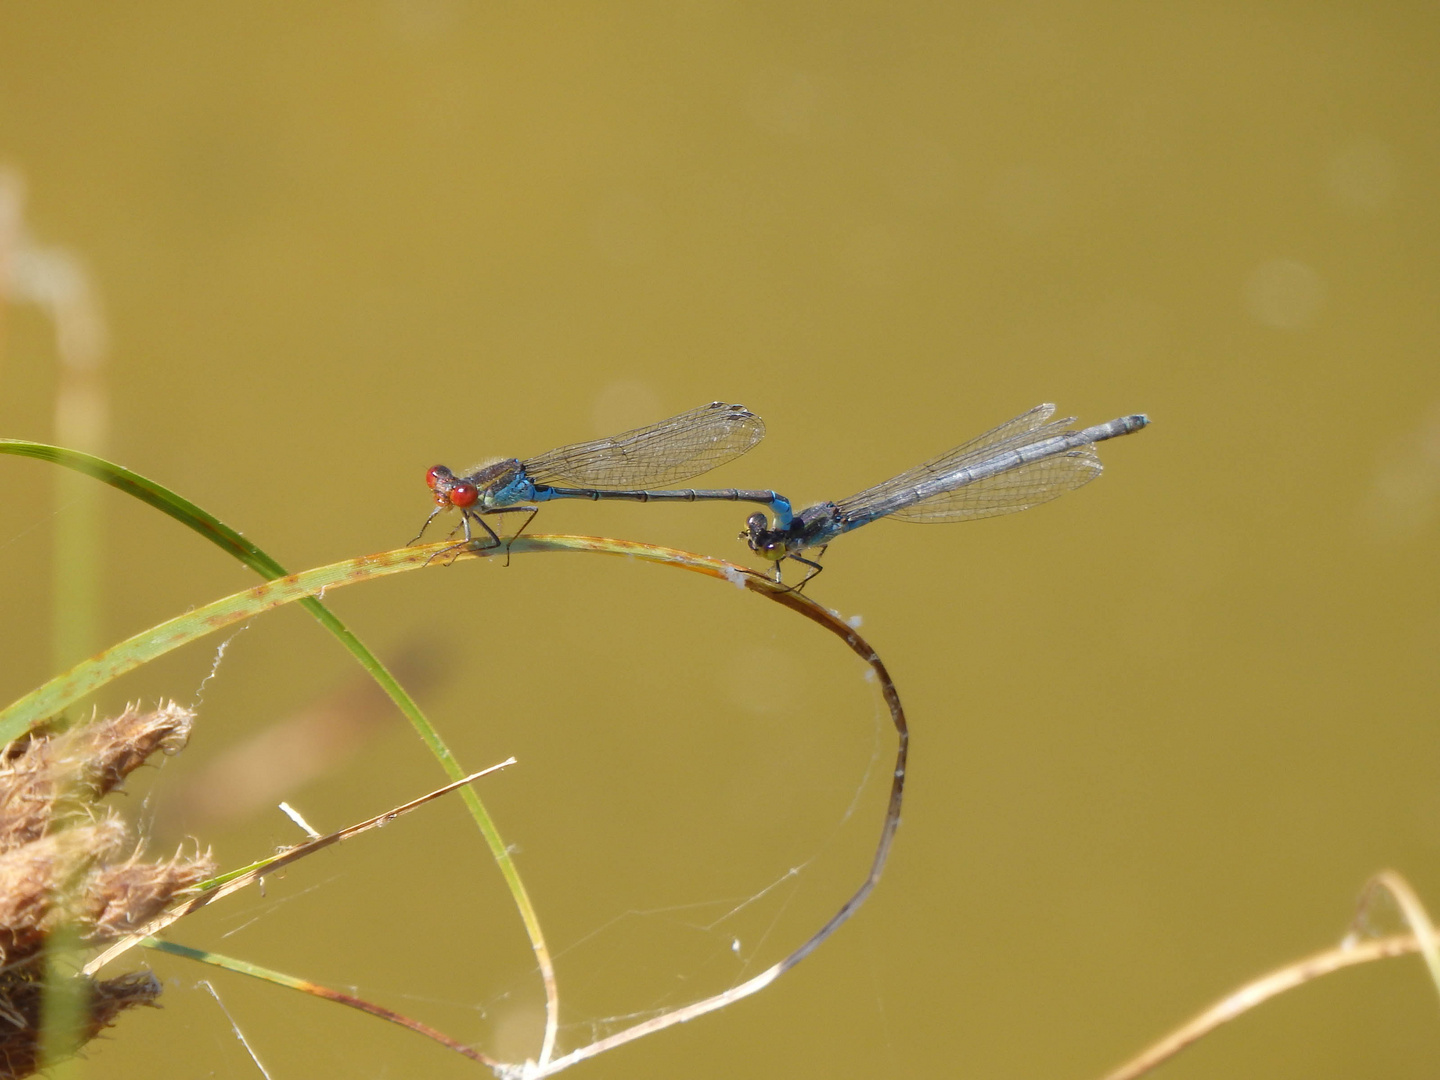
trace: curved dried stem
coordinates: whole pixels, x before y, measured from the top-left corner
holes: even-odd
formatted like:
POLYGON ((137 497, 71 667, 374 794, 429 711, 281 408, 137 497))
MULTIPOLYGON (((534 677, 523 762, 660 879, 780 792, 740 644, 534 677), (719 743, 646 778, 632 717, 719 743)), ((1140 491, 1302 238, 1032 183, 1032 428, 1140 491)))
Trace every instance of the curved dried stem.
POLYGON ((1440 992, 1440 946, 1437 942, 1435 929, 1427 911, 1406 879, 1396 871, 1387 870, 1375 875, 1362 892, 1355 919, 1352 923, 1352 936, 1362 934, 1364 922, 1375 897, 1382 889, 1394 899, 1411 931, 1425 960, 1433 981, 1440 992))
MULTIPOLYGON (((558 1058, 552 1058, 558 1030, 558 991, 535 915, 518 880, 510 883, 522 899, 521 912, 541 963, 547 1003, 546 1031, 537 1061, 496 1068, 501 1077, 544 1077, 642 1036, 708 1013, 760 990, 813 952, 859 909, 879 881, 899 823, 908 753, 908 728, 895 686, 878 654, 846 621, 807 597, 745 567, 727 561, 653 545, 595 537, 533 536, 518 538, 502 549, 456 551, 449 542, 395 550, 286 576, 204 606, 138 634, 62 674, 0 712, 0 734, 8 728, 18 730, 58 711, 113 679, 189 641, 286 604, 303 601, 334 588, 434 565, 440 570, 456 561, 522 553, 575 552, 621 556, 702 574, 778 602, 835 634, 874 670, 897 733, 897 751, 890 796, 870 870, 862 883, 823 926, 789 955, 755 978, 721 993, 634 1026, 558 1058), (455 556, 445 564, 434 558, 440 552, 455 556)), ((496 856, 503 872, 514 867, 504 852, 496 856)))
MULTIPOLYGON (((723 561, 665 549, 608 540, 568 537, 573 549, 627 555, 657 561, 717 577, 788 607, 835 634, 870 666, 880 686, 897 735, 897 751, 886 813, 869 872, 859 887, 816 932, 791 953, 755 977, 725 991, 636 1024, 551 1061, 545 1060, 496 1070, 502 1080, 538 1080, 624 1044, 732 1004, 765 988, 816 950, 857 911, 878 884, 900 822, 908 755, 909 729, 895 685, 878 653, 846 622, 827 608, 755 571, 723 561)), ((515 550, 529 550, 523 538, 515 542, 515 550)), ((533 537, 532 541, 544 542, 557 538, 533 537)), ((547 546, 533 550, 553 550, 547 546)))
POLYGON ((1280 994, 1343 968, 1420 951, 1420 944, 1413 935, 1405 934, 1363 941, 1347 942, 1338 947, 1316 953, 1278 969, 1237 989, 1117 1069, 1104 1075, 1103 1080, 1133 1080, 1144 1075, 1219 1027, 1280 994))

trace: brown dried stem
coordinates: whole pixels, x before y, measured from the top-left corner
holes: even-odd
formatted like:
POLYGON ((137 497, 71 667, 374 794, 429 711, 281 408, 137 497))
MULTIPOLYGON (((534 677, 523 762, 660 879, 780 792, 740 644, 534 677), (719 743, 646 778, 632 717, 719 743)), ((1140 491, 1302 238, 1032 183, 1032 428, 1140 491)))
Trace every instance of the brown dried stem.
POLYGON ((1135 1080, 1226 1023, 1282 993, 1339 970, 1359 964, 1420 952, 1428 955, 1436 949, 1433 925, 1413 890, 1400 874, 1386 870, 1371 880, 1363 891, 1352 931, 1339 946, 1316 953, 1286 965, 1238 988, 1113 1072, 1106 1074, 1103 1080, 1135 1080), (1359 937, 1360 928, 1381 889, 1392 895, 1413 932, 1366 940, 1359 937))

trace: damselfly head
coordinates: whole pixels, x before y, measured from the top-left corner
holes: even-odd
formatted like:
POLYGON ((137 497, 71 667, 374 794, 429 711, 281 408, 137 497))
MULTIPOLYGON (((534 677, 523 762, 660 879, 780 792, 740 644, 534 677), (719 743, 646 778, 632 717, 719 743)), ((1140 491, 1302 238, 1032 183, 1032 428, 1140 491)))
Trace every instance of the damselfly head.
POLYGON ((451 471, 443 465, 435 465, 427 471, 426 482, 433 492, 436 505, 443 508, 453 506, 463 510, 475 504, 480 494, 475 484, 468 480, 456 479, 451 471))
POLYGON ((739 539, 746 540, 751 550, 771 559, 779 559, 784 557, 786 550, 784 539, 778 530, 772 530, 768 519, 765 514, 757 512, 747 517, 746 530, 739 535, 739 539))

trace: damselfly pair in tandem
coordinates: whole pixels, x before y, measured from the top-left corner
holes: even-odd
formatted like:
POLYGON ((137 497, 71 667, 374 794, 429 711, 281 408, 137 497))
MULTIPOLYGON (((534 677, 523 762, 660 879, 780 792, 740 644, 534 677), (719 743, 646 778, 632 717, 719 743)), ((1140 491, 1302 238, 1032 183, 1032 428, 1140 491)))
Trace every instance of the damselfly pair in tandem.
POLYGON ((727 501, 759 503, 771 511, 751 513, 740 536, 755 553, 772 562, 775 581, 782 581, 782 563, 789 559, 808 568, 797 590, 822 570, 818 560, 833 539, 882 517, 918 522, 961 521, 1021 511, 1051 500, 1096 478, 1103 468, 1094 448, 1096 443, 1138 431, 1150 422, 1140 413, 1078 430, 1069 429, 1075 418, 1052 420, 1056 406, 1045 403, 970 441, 847 499, 820 503, 795 514, 788 498, 770 489, 677 489, 668 487, 736 459, 759 442, 765 431, 762 419, 739 405, 718 402, 612 437, 562 447, 526 460, 505 459, 474 468, 460 477, 441 464, 431 468, 426 475, 436 505, 420 532, 443 510, 458 509, 466 543, 492 548, 504 543, 484 515, 528 513, 516 535, 524 531, 542 502, 560 498, 642 501, 727 501), (486 534, 477 541, 471 523, 486 534))

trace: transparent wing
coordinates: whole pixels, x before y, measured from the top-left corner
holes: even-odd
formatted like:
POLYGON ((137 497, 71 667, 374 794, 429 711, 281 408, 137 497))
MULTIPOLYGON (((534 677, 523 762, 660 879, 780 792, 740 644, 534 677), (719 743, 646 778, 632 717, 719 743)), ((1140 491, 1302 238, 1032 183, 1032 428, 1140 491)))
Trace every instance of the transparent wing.
POLYGON ((836 504, 838 515, 850 529, 885 515, 916 522, 942 522, 988 517, 1023 510, 1053 499, 1094 479, 1103 469, 1092 444, 1143 429, 1149 419, 1140 413, 1077 431, 1068 429, 1074 418, 1051 420, 1053 405, 1041 405, 971 441, 876 486, 836 504))
POLYGON ((855 517, 871 518, 896 511, 914 500, 912 492, 923 484, 938 482, 962 469, 1059 434, 1073 418, 1047 423, 1053 415, 1056 406, 1047 403, 1038 406, 975 438, 871 488, 836 503, 842 513, 855 517))
POLYGON ((950 475, 962 468, 990 459, 1011 450, 1037 442, 1061 432, 1073 421, 1073 417, 1047 423, 1055 412, 1055 405, 1047 403, 1035 407, 990 431, 904 472, 871 490, 903 490, 950 475))
POLYGON ((655 423, 607 438, 562 447, 522 462, 528 475, 536 483, 602 488, 638 488, 667 486, 708 471, 743 454, 759 442, 765 431, 762 419, 739 405, 716 402, 655 423))
POLYGON ((1083 447, 1021 465, 1009 470, 930 497, 907 507, 892 511, 890 516, 897 520, 917 522, 944 522, 984 518, 1021 511, 1054 499, 1067 492, 1080 487, 1099 476, 1103 468, 1092 447, 1083 447))

